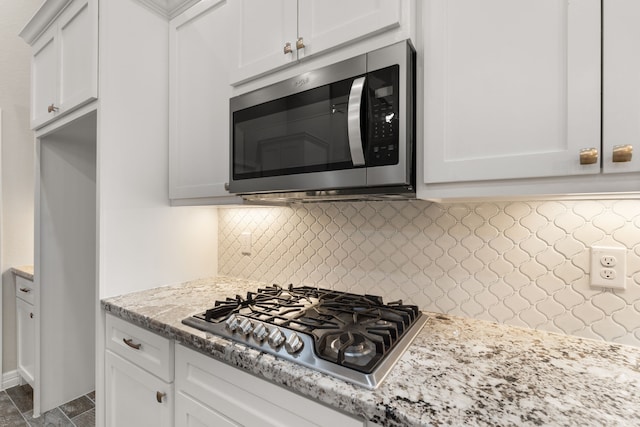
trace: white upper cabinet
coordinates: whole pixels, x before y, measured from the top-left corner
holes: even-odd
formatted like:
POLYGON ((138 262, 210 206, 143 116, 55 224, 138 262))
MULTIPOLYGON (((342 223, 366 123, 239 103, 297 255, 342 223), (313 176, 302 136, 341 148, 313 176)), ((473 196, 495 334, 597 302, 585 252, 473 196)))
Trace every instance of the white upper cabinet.
POLYGON ((640 172, 640 57, 638 53, 640 48, 640 3, 636 0, 605 0, 603 4, 603 108, 603 169, 605 173, 640 172))
POLYGON ((298 49, 300 58, 320 52, 400 25, 401 11, 400 2, 395 0, 348 0, 298 0, 298 34, 305 48, 298 49))
POLYGON ((60 111, 64 112, 69 111, 89 101, 97 98, 97 14, 95 10, 95 2, 86 1, 75 1, 59 18, 58 48, 59 52, 59 95, 58 99, 60 111))
POLYGON ((170 177, 169 196, 176 205, 179 200, 194 199, 181 204, 205 203, 220 204, 240 202, 224 188, 229 179, 229 99, 231 95, 229 62, 230 52, 228 34, 233 25, 230 21, 230 2, 225 0, 204 0, 170 21, 170 122, 169 126, 170 140, 170 177), (216 200, 203 200, 208 198, 216 200))
POLYGON ((48 0, 41 7, 19 35, 32 46, 33 56, 32 60, 31 127, 35 129, 97 98, 97 56, 97 0, 52 1, 48 0))
POLYGON ((298 60, 347 44, 354 42, 383 31, 399 27, 402 22, 402 12, 408 15, 400 0, 348 0, 275 0, 266 2, 262 0, 233 0, 233 21, 235 25, 235 66, 230 80, 234 85, 294 63, 298 60))
POLYGON ((234 9, 230 18, 235 22, 231 34, 235 39, 234 44, 236 53, 233 59, 235 66, 229 80, 235 83, 287 65, 297 60, 296 44, 297 36, 297 0, 233 0, 230 5, 234 9))
POLYGON ((32 47, 31 86, 31 128, 35 128, 53 118, 57 113, 54 111, 49 111, 51 106, 57 98, 57 83, 58 79, 57 54, 57 46, 54 39, 58 28, 52 27, 42 35, 32 47))
POLYGON ((600 0, 485 0, 432 0, 425 3, 424 20, 424 179, 426 183, 440 183, 593 174, 600 173, 600 158, 591 164, 580 164, 580 150, 592 148, 600 151, 600 0))

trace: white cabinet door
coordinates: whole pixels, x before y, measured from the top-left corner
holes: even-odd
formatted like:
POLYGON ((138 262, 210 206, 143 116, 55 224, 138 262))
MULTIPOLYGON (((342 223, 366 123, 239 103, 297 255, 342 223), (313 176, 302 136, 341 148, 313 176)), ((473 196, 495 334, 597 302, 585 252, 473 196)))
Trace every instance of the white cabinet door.
POLYGON ((366 0, 298 0, 298 36, 303 38, 305 47, 299 51, 299 58, 333 48, 400 25, 401 11, 401 5, 400 0, 380 0, 376 1, 366 0))
MULTIPOLYGON (((231 18, 234 27, 230 34, 233 39, 235 54, 232 59, 234 64, 233 72, 228 81, 235 83, 254 77, 290 64, 297 59, 296 45, 297 35, 297 0, 232 0, 229 5, 234 9, 231 18), (291 43, 292 53, 284 53, 285 43, 291 43)), ((227 42, 228 35, 223 38, 227 42)))
POLYGON ((228 38, 230 30, 235 27, 231 21, 230 4, 224 0, 204 0, 170 22, 170 199, 218 198, 217 203, 237 202, 224 187, 229 180, 229 99, 231 95, 231 87, 229 83, 231 48, 228 38))
POLYGON ((49 106, 55 106, 58 100, 57 89, 58 74, 57 59, 57 51, 56 36, 57 28, 53 27, 42 34, 32 47, 31 76, 31 128, 35 128, 54 118, 58 112, 49 109, 49 106))
POLYGON ((163 381, 110 351, 106 351, 105 363, 106 377, 106 427, 132 426, 141 427, 147 426, 152 427, 169 427, 173 425, 173 385, 163 381))
POLYGON ((16 298, 17 330, 17 341, 18 373, 33 387, 34 385, 35 359, 35 330, 34 307, 20 298, 16 298))
POLYGON ((58 101, 61 114, 67 112, 97 98, 97 25, 95 21, 97 14, 93 9, 97 6, 95 1, 77 0, 68 7, 58 19, 59 67, 59 97, 58 101))
POLYGON ((193 399, 181 392, 177 392, 176 397, 176 418, 175 425, 181 427, 241 427, 241 425, 229 419, 205 405, 193 399))
POLYGON ((475 0, 431 0, 423 4, 424 50, 424 179, 427 184, 436 183, 591 174, 600 173, 600 162, 581 166, 578 153, 584 148, 600 148, 600 0, 490 0, 479 2, 475 0))
POLYGON ((605 0, 603 4, 603 144, 603 169, 605 173, 636 172, 640 171, 640 57, 638 53, 640 47, 640 2, 633 0, 605 0), (613 162, 613 153, 616 146, 620 149, 634 151, 630 161, 613 162))

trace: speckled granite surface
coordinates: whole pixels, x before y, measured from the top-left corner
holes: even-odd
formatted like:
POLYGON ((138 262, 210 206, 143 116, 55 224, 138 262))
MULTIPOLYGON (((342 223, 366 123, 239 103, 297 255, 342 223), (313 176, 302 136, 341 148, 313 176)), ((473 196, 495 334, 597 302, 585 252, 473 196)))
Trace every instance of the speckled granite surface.
POLYGON ((23 266, 15 267, 11 268, 11 272, 16 275, 24 278, 28 280, 33 281, 34 279, 34 268, 31 264, 31 266, 23 266))
POLYGON ((373 392, 218 337, 214 337, 181 324, 183 318, 210 307, 214 300, 245 293, 265 284, 223 277, 202 280, 106 299, 101 304, 106 311, 290 389, 300 394, 355 415, 360 415, 383 426, 479 425, 628 426, 640 425, 640 348, 631 347, 506 326, 482 321, 429 313, 428 323, 379 388, 373 392))

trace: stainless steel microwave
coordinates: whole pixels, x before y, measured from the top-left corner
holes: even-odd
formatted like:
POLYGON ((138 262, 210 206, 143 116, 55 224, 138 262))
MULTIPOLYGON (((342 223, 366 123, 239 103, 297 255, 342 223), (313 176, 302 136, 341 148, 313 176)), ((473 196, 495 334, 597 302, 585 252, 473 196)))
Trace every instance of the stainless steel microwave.
POLYGON ((415 197, 415 51, 409 41, 404 41, 235 97, 230 100, 231 141, 229 191, 243 196, 246 200, 279 202, 327 200, 365 200, 415 197))

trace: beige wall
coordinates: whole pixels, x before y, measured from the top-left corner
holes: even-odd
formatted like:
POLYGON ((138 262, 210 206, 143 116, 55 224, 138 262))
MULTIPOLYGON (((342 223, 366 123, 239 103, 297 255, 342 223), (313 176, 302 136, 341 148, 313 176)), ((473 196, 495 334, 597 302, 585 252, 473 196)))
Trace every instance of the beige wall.
POLYGON ((17 36, 20 31, 39 6, 42 0, 0 0, 0 109, 2 110, 1 167, 0 183, 2 187, 0 204, 2 208, 0 238, 2 245, 0 249, 3 291, 2 296, 2 373, 16 369, 15 308, 15 293, 13 278, 7 271, 11 266, 32 264, 33 260, 34 162, 34 135, 29 129, 29 87, 30 47, 17 36))

